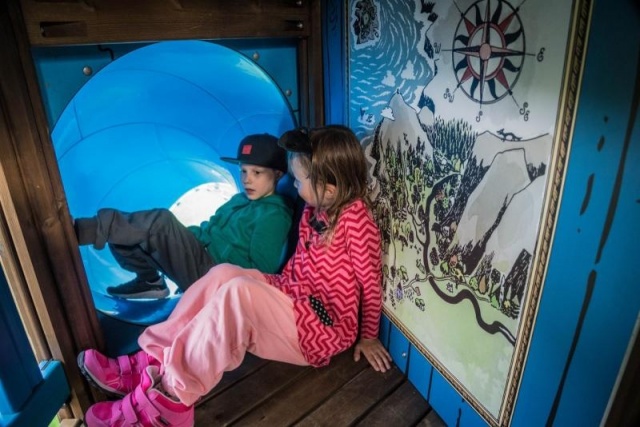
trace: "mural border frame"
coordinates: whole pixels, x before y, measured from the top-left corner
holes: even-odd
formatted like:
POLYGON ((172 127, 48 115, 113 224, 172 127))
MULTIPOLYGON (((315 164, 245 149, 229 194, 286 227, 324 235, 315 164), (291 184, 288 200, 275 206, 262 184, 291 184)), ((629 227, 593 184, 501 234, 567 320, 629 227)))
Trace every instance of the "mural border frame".
POLYGON ((568 28, 568 38, 557 114, 550 169, 550 179, 546 187, 543 211, 531 273, 527 300, 523 313, 521 326, 518 332, 513 356, 498 417, 494 417, 418 340, 384 304, 383 313, 389 318, 390 322, 404 334, 410 342, 443 376, 470 406, 492 426, 510 426, 530 346, 538 308, 546 274, 557 221, 557 217, 564 188, 568 157, 570 152, 587 48, 587 44, 594 0, 573 0, 572 5, 571 17, 568 28))

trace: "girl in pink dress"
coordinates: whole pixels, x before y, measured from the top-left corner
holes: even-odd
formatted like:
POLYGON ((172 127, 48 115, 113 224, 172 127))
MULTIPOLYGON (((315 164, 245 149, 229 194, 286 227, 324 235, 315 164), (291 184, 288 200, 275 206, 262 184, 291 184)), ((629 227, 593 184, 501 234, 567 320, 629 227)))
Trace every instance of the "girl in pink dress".
POLYGON ((303 129, 286 132, 278 142, 290 152, 289 163, 299 195, 306 203, 300 222, 296 251, 280 274, 264 274, 257 270, 222 264, 213 268, 186 291, 168 320, 145 329, 138 342, 142 350, 135 354, 111 359, 94 350, 82 351, 78 357, 79 366, 90 381, 108 393, 123 396, 122 400, 96 403, 86 412, 85 423, 89 426, 193 426, 194 403, 209 392, 220 380, 224 372, 239 367, 247 351, 262 358, 300 365, 324 366, 337 354, 354 346, 354 358, 357 362, 363 354, 375 370, 383 372, 390 368, 391 357, 378 339, 382 303, 380 235, 367 204, 367 165, 361 145, 352 131, 344 126, 329 126, 307 131, 303 129))

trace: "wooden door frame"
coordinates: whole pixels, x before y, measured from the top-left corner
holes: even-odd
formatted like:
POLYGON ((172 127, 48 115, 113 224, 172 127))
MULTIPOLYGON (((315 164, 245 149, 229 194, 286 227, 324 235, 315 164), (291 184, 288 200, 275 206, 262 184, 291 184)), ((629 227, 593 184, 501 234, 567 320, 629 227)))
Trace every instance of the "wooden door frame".
POLYGON ((3 236, 1 243, 3 247, 2 260, 13 296, 30 338, 38 361, 52 358, 62 361, 72 391, 69 408, 75 418, 94 400, 75 364, 75 356, 80 349, 95 346, 104 347, 103 339, 79 255, 50 138, 46 119, 19 7, 13 0, 0 5, 0 64, 0 133, 0 201, 3 236))
POLYGON ((301 124, 311 126, 324 124, 320 1, 246 0, 238 2, 190 0, 189 5, 200 9, 194 11, 183 8, 181 0, 145 0, 141 2, 115 2, 111 0, 70 0, 66 2, 39 0, 6 0, 0 3, 0 90, 0 259, 38 361, 52 358, 62 361, 71 389, 71 398, 67 409, 61 413, 63 418, 80 418, 97 397, 82 377, 76 365, 76 353, 85 348, 104 348, 104 338, 93 303, 74 233, 31 53, 32 47, 123 42, 142 42, 181 39, 209 39, 254 37, 293 38, 297 40, 301 124), (129 13, 126 8, 137 9, 142 3, 149 12, 135 10, 129 13))

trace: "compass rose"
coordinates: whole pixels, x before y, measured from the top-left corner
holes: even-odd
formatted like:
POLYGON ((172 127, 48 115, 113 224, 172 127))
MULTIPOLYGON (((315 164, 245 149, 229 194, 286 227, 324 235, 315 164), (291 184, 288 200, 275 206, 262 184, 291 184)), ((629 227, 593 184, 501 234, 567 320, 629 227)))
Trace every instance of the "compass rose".
POLYGON ((518 14, 518 8, 514 8, 509 2, 501 0, 477 0, 461 16, 455 34, 452 48, 442 50, 451 50, 453 69, 458 84, 451 95, 460 88, 470 100, 483 105, 494 103, 513 93, 512 91, 518 80, 527 54, 525 50, 525 35, 522 23, 518 14))

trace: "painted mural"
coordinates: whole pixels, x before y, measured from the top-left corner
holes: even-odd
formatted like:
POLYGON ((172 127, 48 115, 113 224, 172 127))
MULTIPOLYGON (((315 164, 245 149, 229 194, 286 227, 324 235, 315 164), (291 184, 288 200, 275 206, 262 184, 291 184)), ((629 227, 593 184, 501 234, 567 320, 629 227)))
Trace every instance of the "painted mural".
POLYGON ((384 269, 384 308, 391 319, 481 414, 492 423, 502 423, 513 400, 530 335, 546 262, 539 262, 541 241, 550 241, 549 193, 561 190, 554 176, 561 174, 566 151, 566 129, 562 128, 565 73, 572 31, 573 1, 531 0, 508 1, 494 0, 414 0, 352 0, 348 1, 349 66, 349 123, 361 139, 371 164, 372 190, 376 215, 383 233, 384 269))

